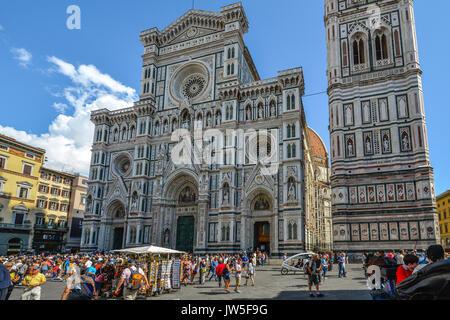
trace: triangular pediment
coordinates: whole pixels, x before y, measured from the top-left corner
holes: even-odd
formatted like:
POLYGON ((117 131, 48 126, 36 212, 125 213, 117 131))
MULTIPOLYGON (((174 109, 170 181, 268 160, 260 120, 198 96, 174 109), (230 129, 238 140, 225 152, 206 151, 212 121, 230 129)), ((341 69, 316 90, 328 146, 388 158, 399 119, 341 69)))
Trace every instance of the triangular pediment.
POLYGON ((115 200, 120 200, 123 204, 127 204, 128 189, 122 177, 118 177, 108 191, 108 193, 106 199, 106 203, 110 203, 115 200))
POLYGON ((244 190, 246 194, 252 189, 256 186, 260 186, 264 185, 266 187, 270 190, 274 191, 275 182, 271 175, 265 175, 264 169, 261 163, 259 161, 256 166, 253 169, 253 170, 245 184, 244 189, 244 190))
POLYGON ((159 33, 160 45, 167 45, 181 42, 214 33, 224 31, 225 29, 225 24, 223 19, 219 13, 197 10, 190 10, 159 33))
POLYGON ((219 32, 218 30, 202 28, 195 27, 191 27, 172 40, 165 44, 167 45, 171 45, 191 40, 205 36, 219 32))

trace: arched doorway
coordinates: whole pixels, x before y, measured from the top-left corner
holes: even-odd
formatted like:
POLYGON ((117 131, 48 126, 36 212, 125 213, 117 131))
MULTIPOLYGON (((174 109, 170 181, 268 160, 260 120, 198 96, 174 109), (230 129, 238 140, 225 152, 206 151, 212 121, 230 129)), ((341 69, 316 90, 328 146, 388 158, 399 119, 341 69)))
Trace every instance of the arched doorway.
POLYGON ((126 213, 124 205, 119 201, 114 201, 110 206, 108 211, 110 216, 112 219, 112 244, 111 249, 122 249, 124 241, 124 222, 126 217, 126 213))
POLYGON ((181 187, 181 191, 178 195, 177 214, 177 222, 176 245, 176 249, 182 251, 189 252, 193 252, 194 246, 195 222, 195 216, 191 215, 193 212, 197 212, 197 206, 198 196, 197 191, 192 184, 188 182, 185 186, 181 187))
POLYGON ((22 240, 18 238, 13 238, 8 241, 8 250, 7 254, 10 255, 17 254, 21 252, 22 250, 22 240))
POLYGON ((270 217, 264 218, 267 214, 271 214, 271 203, 269 198, 263 193, 259 193, 254 199, 251 204, 252 214, 254 218, 254 248, 260 249, 262 251, 269 251, 270 249, 271 236, 270 233, 270 217))
POLYGON ((171 247, 181 251, 190 252, 194 252, 198 229, 198 199, 199 195, 198 190, 198 179, 193 171, 182 169, 169 177, 165 194, 166 196, 166 203, 161 209, 162 214, 159 220, 159 231, 161 240, 161 244, 167 245, 169 241, 171 247))

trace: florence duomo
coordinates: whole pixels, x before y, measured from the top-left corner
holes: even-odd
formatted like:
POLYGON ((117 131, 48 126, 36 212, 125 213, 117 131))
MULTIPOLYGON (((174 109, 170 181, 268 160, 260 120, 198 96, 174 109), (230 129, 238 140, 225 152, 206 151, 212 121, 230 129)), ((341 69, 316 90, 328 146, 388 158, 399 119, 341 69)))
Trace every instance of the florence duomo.
POLYGON ((421 79, 412 1, 388 0, 325 0, 325 16, 329 110, 330 154, 320 136, 307 125, 303 102, 305 82, 302 67, 279 71, 273 78, 261 79, 244 40, 249 24, 242 3, 225 6, 218 12, 190 10, 161 31, 155 27, 139 34, 143 48, 140 99, 130 108, 114 111, 103 109, 95 111, 90 115, 95 128, 87 203, 81 243, 83 250, 107 250, 151 244, 202 254, 213 252, 229 253, 255 248, 266 250, 273 256, 305 250, 343 250, 357 252, 373 248, 398 249, 409 247, 423 248, 439 239, 432 169, 430 165, 421 79))
POLYGON ((293 301, 293 310, 304 312, 300 301, 325 300, 349 301, 366 300, 448 300, 450 296, 450 181, 445 69, 450 44, 447 40, 449 2, 402 0, 265 0, 85 1, 44 5, 37 1, 4 1, 0 5, 0 51, 3 116, 0 121, 0 300, 48 300, 109 301, 175 301, 173 306, 146 307, 145 313, 172 318, 195 316, 219 317, 283 314, 288 306, 280 303, 280 313, 270 305, 274 300, 293 301))
POLYGON ((251 248, 260 248, 275 256, 300 250, 331 250, 331 196, 328 152, 323 141, 315 131, 308 127, 303 108, 304 82, 302 67, 283 70, 271 79, 261 79, 244 40, 249 25, 242 3, 221 7, 220 13, 192 9, 161 31, 155 28, 141 32, 140 39, 144 49, 140 99, 133 107, 112 112, 104 109, 93 112, 91 118, 95 128, 87 203, 81 243, 84 250, 107 250, 151 244, 203 254, 210 252, 232 253, 251 248), (181 164, 174 159, 179 156, 188 158, 181 164))

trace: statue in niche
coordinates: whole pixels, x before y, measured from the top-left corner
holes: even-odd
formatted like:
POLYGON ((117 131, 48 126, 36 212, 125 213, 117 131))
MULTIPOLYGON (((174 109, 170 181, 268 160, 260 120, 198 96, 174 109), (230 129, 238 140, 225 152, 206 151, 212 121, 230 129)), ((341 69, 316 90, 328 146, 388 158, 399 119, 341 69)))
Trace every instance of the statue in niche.
POLYGON ((353 124, 352 108, 351 106, 347 106, 346 109, 346 124, 353 124))
POLYGON ((366 139, 366 153, 372 153, 371 144, 370 138, 368 136, 366 139))
POLYGON ((389 139, 387 135, 384 135, 383 140, 383 151, 386 152, 384 153, 389 152, 390 148, 389 139))
POLYGON ((385 100, 381 100, 380 104, 381 116, 381 120, 386 120, 388 119, 387 115, 387 111, 386 102, 385 100))
POLYGON ((288 200, 290 200, 291 201, 296 199, 295 182, 293 178, 289 179, 288 188, 288 200))
POLYGON ((270 114, 271 116, 275 116, 275 104, 273 103, 272 102, 270 110, 270 114))
POLYGON ((133 192, 131 207, 133 209, 137 209, 137 204, 138 196, 136 192, 134 194, 133 192))
POLYGON ((370 122, 370 114, 369 103, 364 103, 363 108, 364 118, 364 122, 366 123, 370 122))
POLYGON ((229 203, 229 188, 227 184, 224 188, 223 195, 223 203, 221 204, 225 205, 228 205, 229 203))
POLYGON ((166 229, 164 233, 164 245, 165 247, 169 247, 170 237, 170 230, 168 229, 166 229))
POLYGON ((260 106, 258 108, 258 119, 262 119, 263 117, 263 108, 264 107, 260 106))
POLYGON ((349 138, 347 144, 348 156, 353 156, 354 152, 353 143, 354 142, 350 139, 349 138))
POLYGON ((219 111, 216 115, 216 125, 219 125, 217 126, 221 125, 221 114, 219 111))
POLYGON ((249 106, 247 109, 246 121, 247 119, 247 121, 251 120, 251 110, 249 106))
POLYGON ((405 118, 407 117, 406 102, 404 97, 403 97, 399 99, 399 118, 405 118))
POLYGON ((165 122, 164 125, 164 133, 167 133, 168 131, 168 122, 165 122))
POLYGON ((404 151, 409 150, 410 148, 408 135, 405 131, 402 136, 402 146, 404 151))
POLYGON ((207 127, 210 128, 212 124, 211 121, 211 115, 212 114, 208 113, 207 118, 207 127))

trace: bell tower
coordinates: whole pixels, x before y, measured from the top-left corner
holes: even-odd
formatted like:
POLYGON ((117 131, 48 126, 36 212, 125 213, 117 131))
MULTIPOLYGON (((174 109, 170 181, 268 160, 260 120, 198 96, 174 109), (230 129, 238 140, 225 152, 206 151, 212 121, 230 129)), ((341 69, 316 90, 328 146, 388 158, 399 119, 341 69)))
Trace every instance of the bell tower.
POLYGON ((357 252, 384 249, 404 249, 425 248, 432 244, 439 243, 439 233, 433 177, 433 170, 430 164, 419 59, 413 7, 413 0, 325 0, 325 21, 327 48, 327 69, 329 104, 329 123, 332 173, 333 237, 335 250, 343 250, 357 252))

